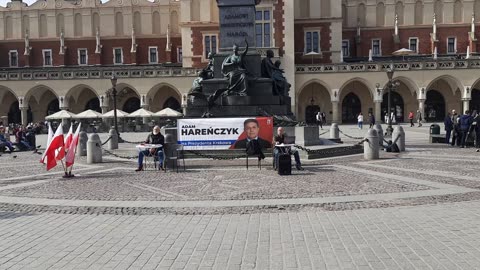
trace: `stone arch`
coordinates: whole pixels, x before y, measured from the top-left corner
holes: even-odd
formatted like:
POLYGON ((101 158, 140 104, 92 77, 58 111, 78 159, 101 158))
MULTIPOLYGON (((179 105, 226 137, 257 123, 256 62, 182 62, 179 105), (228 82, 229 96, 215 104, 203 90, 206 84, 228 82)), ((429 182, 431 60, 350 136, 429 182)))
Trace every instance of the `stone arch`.
POLYGON ((74 36, 79 37, 83 35, 83 30, 82 15, 80 13, 76 13, 74 16, 74 36))
MULTIPOLYGON (((152 87, 148 92, 146 97, 148 101, 149 107, 151 111, 156 112, 164 109, 166 103, 169 98, 173 98, 177 100, 180 105, 182 100, 182 95, 178 89, 172 85, 167 83, 161 83, 152 87)), ((179 108, 174 108, 177 109, 179 108)))
POLYGON ((92 14, 92 35, 96 35, 97 29, 101 28, 100 27, 100 17, 97 11, 92 14))
POLYGON ((161 34, 161 22, 160 15, 158 11, 154 11, 152 15, 152 32, 157 35, 161 34))
POLYGON ((472 89, 471 95, 471 99, 469 103, 469 110, 474 111, 472 110, 477 110, 477 112, 480 112, 480 90, 478 89, 472 89))
POLYGON ((135 31, 136 34, 142 34, 142 28, 141 13, 139 11, 135 11, 133 15, 133 24, 135 31))
POLYGON ((315 79, 309 81, 303 85, 300 89, 301 89, 296 98, 297 102, 297 115, 300 121, 304 121, 308 123, 315 123, 315 114, 319 111, 325 112, 328 121, 332 120, 333 112, 330 94, 331 88, 325 83, 319 80, 315 79), (314 108, 317 110, 312 110, 314 108))
POLYGON ((395 12, 398 16, 398 25, 403 25, 404 23, 404 4, 400 1, 398 1, 395 6, 395 12))
POLYGON ((38 23, 39 31, 39 37, 46 37, 48 34, 48 29, 47 18, 45 14, 41 14, 39 17, 39 25, 38 23))
MULTIPOLYGON (((418 107, 415 90, 419 88, 416 88, 416 83, 405 77, 396 77, 393 81, 397 81, 401 84, 392 92, 392 108, 395 113, 396 118, 397 122, 404 122, 408 121, 408 112, 415 112, 418 107)), ((382 98, 383 98, 381 106, 381 114, 382 118, 388 110, 388 92, 387 85, 385 85, 382 98)))
POLYGON ((379 2, 376 7, 376 25, 379 26, 385 26, 385 5, 383 2, 379 2))
POLYGON ((97 92, 93 88, 89 86, 84 84, 80 84, 75 86, 68 90, 67 94, 65 96, 69 110, 70 111, 77 114, 84 111, 88 109, 93 109, 91 110, 99 111, 100 107, 99 106, 99 97, 97 92), (93 101, 91 100, 95 98, 98 102, 98 106, 86 106, 93 101))
MULTIPOLYGON (((404 76, 400 76, 392 78, 394 81, 398 81, 405 85, 408 90, 409 93, 413 96, 415 96, 416 92, 419 88, 418 84, 416 82, 409 78, 404 76)), ((386 89, 387 85, 388 84, 385 84, 384 89, 386 89)))
POLYGON ((373 94, 372 92, 374 88, 369 82, 364 79, 359 78, 355 78, 346 82, 339 91, 339 99, 341 107, 341 112, 342 121, 356 122, 356 118, 359 112, 362 112, 363 116, 367 116, 369 112, 374 112, 373 94), (353 99, 358 98, 359 104, 356 102, 358 101, 353 99))
POLYGON ((58 13, 56 17, 56 36, 59 37, 61 32, 64 28, 64 15, 62 13, 58 13))
POLYGON ((440 76, 435 78, 428 83, 426 88, 427 90, 431 88, 437 81, 442 80, 446 81, 450 87, 451 92, 454 96, 457 91, 457 89, 463 90, 464 89, 464 85, 461 82, 461 81, 454 77, 450 75, 442 75, 440 76))
POLYGON ((172 32, 172 33, 177 34, 179 33, 178 22, 178 13, 176 11, 172 11, 170 15, 170 28, 172 32))
POLYGON ((15 123, 22 122, 15 119, 11 119, 16 115, 14 114, 10 114, 10 113, 12 106, 16 105, 18 111, 18 98, 14 91, 6 87, 0 86, 0 117, 7 116, 8 118, 8 123, 15 123))
POLYGON ((461 0, 456 0, 454 3, 453 22, 455 23, 459 23, 463 22, 463 4, 461 0))
MULTIPOLYGON (((130 113, 140 108, 140 99, 141 95, 139 93, 135 88, 128 84, 124 83, 120 83, 116 85, 117 95, 117 109, 120 109, 130 113), (136 100, 133 103, 132 100, 136 100)), ((109 101, 110 109, 113 109, 113 101, 111 100, 112 96, 109 96, 109 101)))
MULTIPOLYGON (((59 104, 58 103, 58 96, 56 92, 51 88, 47 86, 43 85, 38 85, 28 90, 24 98, 24 102, 30 107, 32 111, 33 117, 32 121, 37 122, 44 121, 45 116, 56 112, 55 110, 51 110, 51 106, 52 102, 59 104)), ((58 110, 58 105, 54 108, 58 110)))
POLYGON ((123 16, 122 12, 116 12, 115 15, 115 34, 118 36, 122 36, 124 35, 123 22, 123 16))
POLYGON ((426 94, 425 109, 424 113, 427 121, 432 120, 438 121, 442 121, 447 111, 454 109, 457 111, 461 111, 462 106, 461 101, 461 91, 464 89, 462 84, 455 78, 449 75, 445 75, 436 78, 429 83, 426 89, 426 94), (432 108, 435 112, 434 117, 430 116, 433 114, 431 112, 432 108), (443 99, 443 104, 441 101, 440 94, 443 99))
POLYGON ((13 21, 12 16, 6 16, 5 19, 5 38, 10 39, 8 38, 13 38, 13 21))
POLYGON ((414 12, 414 23, 415 25, 419 25, 423 24, 423 3, 421 0, 417 0, 415 3, 414 12))

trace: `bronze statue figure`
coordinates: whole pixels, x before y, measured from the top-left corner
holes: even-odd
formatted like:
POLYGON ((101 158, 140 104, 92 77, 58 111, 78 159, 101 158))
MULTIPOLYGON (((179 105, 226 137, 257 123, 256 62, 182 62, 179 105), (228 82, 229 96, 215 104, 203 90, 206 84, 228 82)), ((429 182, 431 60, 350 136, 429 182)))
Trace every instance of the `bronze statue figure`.
POLYGON ((233 47, 233 54, 225 58, 222 64, 221 70, 224 75, 229 81, 226 95, 246 96, 248 88, 248 71, 246 67, 245 59, 249 48, 247 40, 245 38, 246 47, 243 52, 239 53, 239 47, 235 44, 233 47))
POLYGON ((269 78, 273 80, 272 85, 272 90, 274 95, 288 95, 289 87, 290 89, 290 84, 286 80, 286 79, 283 75, 284 71, 280 67, 281 62, 278 59, 274 64, 272 61, 274 54, 272 50, 267 50, 266 54, 266 58, 263 59, 261 65, 261 73, 263 78, 269 78))

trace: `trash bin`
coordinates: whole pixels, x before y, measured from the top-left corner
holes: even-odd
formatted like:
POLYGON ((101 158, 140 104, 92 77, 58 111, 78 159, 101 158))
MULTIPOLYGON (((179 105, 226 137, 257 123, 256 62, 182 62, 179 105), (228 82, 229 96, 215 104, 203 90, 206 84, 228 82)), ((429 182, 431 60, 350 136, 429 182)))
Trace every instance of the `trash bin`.
POLYGON ((436 124, 432 124, 430 127, 430 134, 440 134, 440 126, 436 124))

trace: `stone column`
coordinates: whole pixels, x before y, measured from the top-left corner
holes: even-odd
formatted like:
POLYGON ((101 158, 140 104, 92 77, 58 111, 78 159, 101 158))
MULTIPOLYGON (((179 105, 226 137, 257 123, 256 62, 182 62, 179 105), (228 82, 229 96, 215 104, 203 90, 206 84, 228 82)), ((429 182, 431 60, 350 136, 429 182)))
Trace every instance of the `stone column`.
POLYGON ((377 121, 381 122, 382 119, 381 104, 382 101, 375 100, 374 102, 375 104, 375 112, 374 110, 375 118, 376 123, 377 121))
POLYGON ((470 110, 469 107, 470 99, 463 99, 463 110, 459 113, 462 114, 466 111, 469 110, 470 110))
POLYGON ((332 101, 332 122, 335 123, 341 123, 341 121, 339 113, 339 102, 337 101, 332 101))
POLYGON ((425 99, 419 99, 418 102, 418 110, 421 112, 422 116, 422 122, 425 122, 425 99))
POLYGON ((23 126, 29 125, 28 124, 28 107, 20 107, 21 113, 21 122, 23 126))

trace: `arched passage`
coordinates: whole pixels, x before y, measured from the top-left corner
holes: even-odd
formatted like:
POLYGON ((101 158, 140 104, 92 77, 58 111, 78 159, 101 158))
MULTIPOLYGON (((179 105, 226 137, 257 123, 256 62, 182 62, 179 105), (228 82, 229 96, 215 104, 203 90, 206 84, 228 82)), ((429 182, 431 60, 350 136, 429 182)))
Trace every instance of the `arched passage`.
POLYGON ((59 111, 58 102, 58 97, 53 90, 45 86, 41 85, 29 90, 25 97, 25 101, 31 109, 32 113, 32 122, 39 122, 44 121, 46 116, 54 113, 59 111))
MULTIPOLYGON (((403 77, 394 78, 395 82, 401 83, 392 91, 391 102, 391 108, 394 113, 397 122, 404 122, 408 121, 408 112, 416 112, 418 105, 412 89, 418 89, 411 81, 403 77)), ((382 121, 384 116, 388 110, 388 89, 385 89, 383 93, 383 97, 381 105, 381 111, 382 121)))
POLYGON ((478 111, 476 112, 480 112, 480 90, 478 89, 472 89, 471 98, 470 102, 469 103, 469 108, 471 111, 476 110, 478 111))
POLYGON ((341 111, 342 122, 347 122, 352 123, 357 121, 357 117, 360 112, 365 116, 374 112, 374 105, 372 95, 369 89, 366 84, 362 82, 357 80, 349 81, 345 86, 340 89, 340 93, 341 111))
POLYGON ((97 94, 90 87, 83 85, 78 85, 69 90, 66 95, 67 104, 70 111, 77 114, 89 109, 99 112, 101 112, 100 103, 97 94))
POLYGON ((140 109, 140 99, 137 97, 129 97, 124 103, 122 107, 122 110, 128 113, 131 113, 139 109, 140 109))
MULTIPOLYGON (((140 97, 138 93, 134 88, 129 85, 123 83, 117 85, 117 109, 120 109, 125 111, 126 112, 130 113, 140 109, 140 97)), ((109 104, 110 106, 109 110, 113 110, 113 97, 111 94, 109 97, 109 104)))
POLYGON ((462 107, 461 100, 461 93, 460 89, 463 89, 463 87, 458 80, 450 76, 446 75, 447 76, 442 76, 432 81, 429 85, 427 89, 424 112, 425 120, 428 121, 443 121, 447 111, 455 110, 460 113, 462 107))
MULTIPOLYGON (((391 96, 391 111, 389 114, 389 116, 391 112, 393 112, 395 117, 396 122, 403 122, 404 120, 405 111, 404 108, 405 108, 404 101, 402 97, 399 93, 395 92, 392 91, 391 96)), ((382 117, 387 111, 388 113, 388 92, 383 95, 383 100, 381 104, 382 117)))
POLYGON ((342 123, 353 123, 357 122, 357 117, 362 110, 362 105, 360 99, 356 94, 351 92, 344 97, 342 101, 342 123))
POLYGON ((14 93, 10 89, 6 88, 0 88, 0 117, 7 116, 8 123, 20 123, 17 121, 12 121, 15 120, 11 117, 15 115, 14 114, 10 114, 12 107, 15 107, 15 103, 18 110, 18 102, 17 98, 14 93))
POLYGON ((179 91, 172 86, 167 84, 160 84, 155 86, 148 92, 147 97, 149 103, 149 107, 151 111, 156 112, 168 107, 177 111, 181 112, 181 95, 179 91))
POLYGON ((331 100, 328 88, 323 82, 317 81, 312 81, 304 86, 300 92, 297 99, 298 113, 298 119, 307 123, 312 124, 316 123, 315 118, 316 113, 320 111, 325 113, 328 122, 332 120, 332 111, 331 100))

